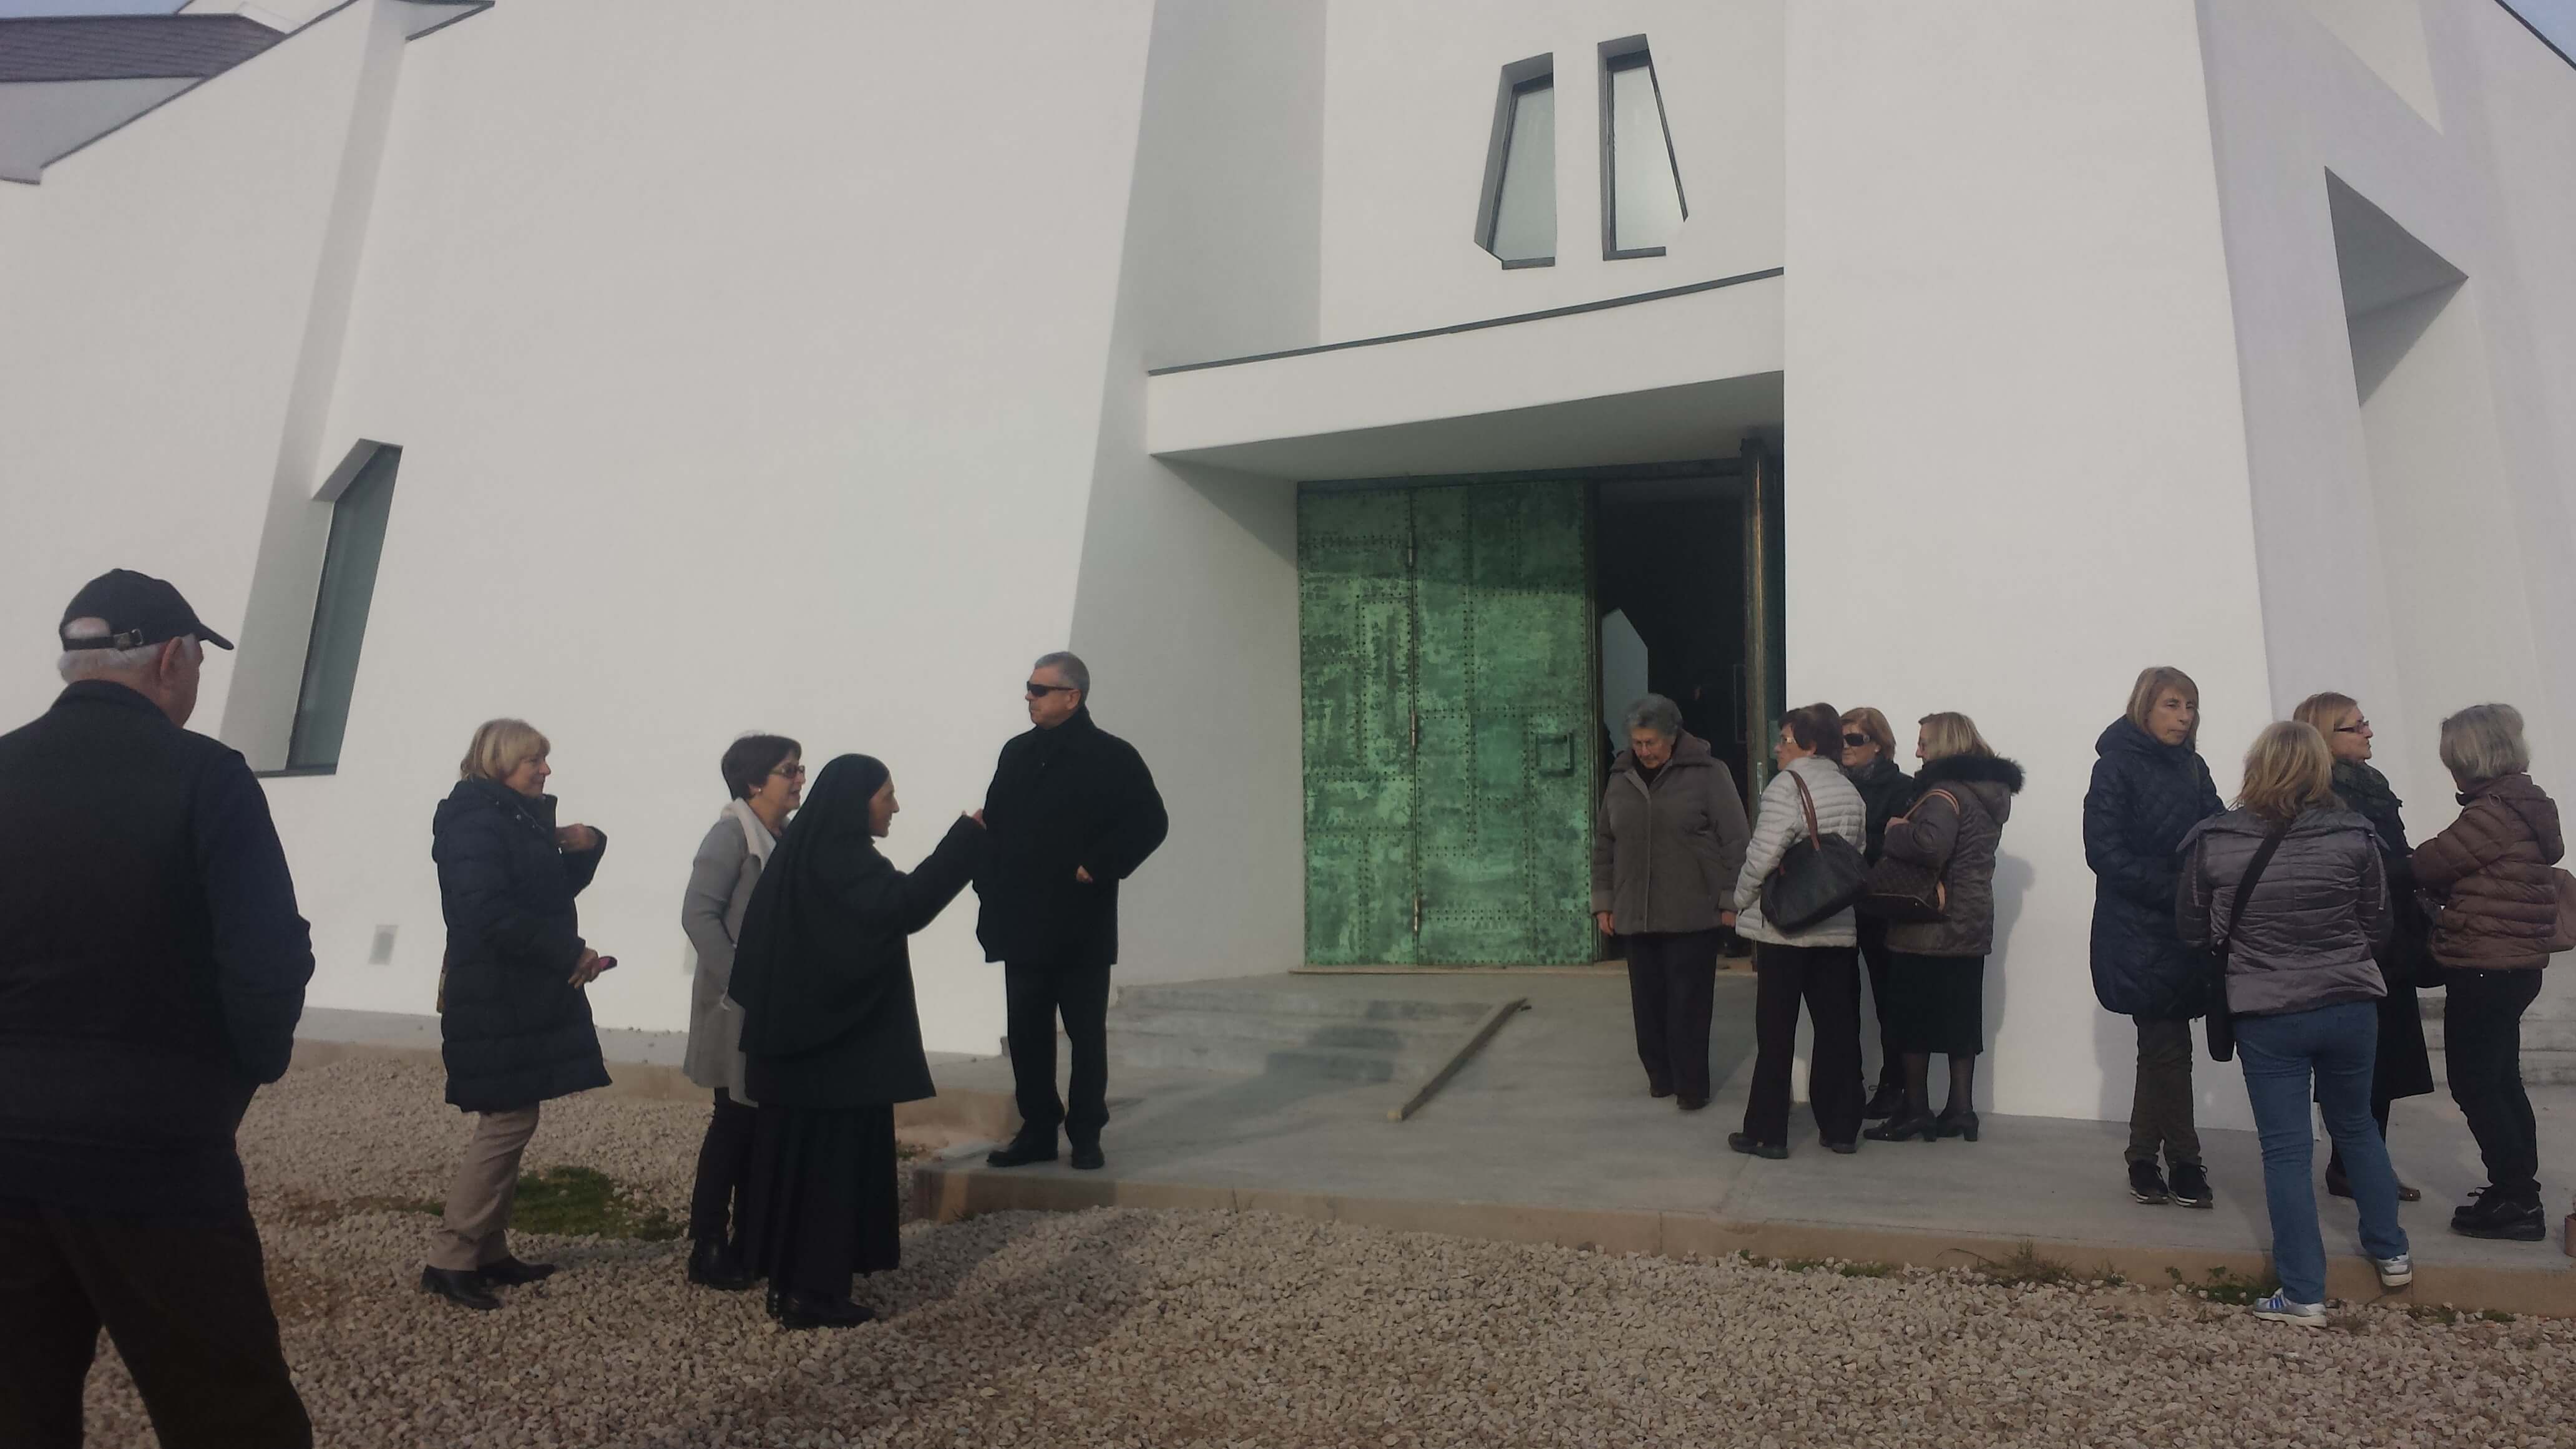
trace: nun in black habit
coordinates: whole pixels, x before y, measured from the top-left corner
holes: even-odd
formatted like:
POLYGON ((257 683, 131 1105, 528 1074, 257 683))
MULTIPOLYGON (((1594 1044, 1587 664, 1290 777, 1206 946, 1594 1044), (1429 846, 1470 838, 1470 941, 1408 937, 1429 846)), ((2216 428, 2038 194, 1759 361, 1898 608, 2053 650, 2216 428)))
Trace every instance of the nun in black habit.
POLYGON ((751 1095, 759 1105, 743 1235, 745 1265, 770 1279, 769 1310, 786 1327, 844 1326, 869 1321, 872 1313, 849 1300, 853 1273, 892 1270, 900 1259, 893 1106, 934 1095, 920 1033, 906 937, 927 925, 970 881, 985 841, 980 819, 962 816, 928 858, 907 876, 875 848, 898 808, 887 767, 871 757, 844 754, 823 768, 757 884, 744 918, 730 990, 745 1012, 742 1036, 751 1095))

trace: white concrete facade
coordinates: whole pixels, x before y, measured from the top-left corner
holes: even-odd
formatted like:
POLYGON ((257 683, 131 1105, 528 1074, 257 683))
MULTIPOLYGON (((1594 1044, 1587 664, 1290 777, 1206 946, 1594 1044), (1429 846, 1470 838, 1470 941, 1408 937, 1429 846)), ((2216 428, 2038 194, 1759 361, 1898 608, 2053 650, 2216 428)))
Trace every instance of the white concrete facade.
MULTIPOLYGON (((2093 1004, 2078 814, 2095 740, 2143 664, 2184 666, 2205 690, 2204 751, 2226 788, 2244 740, 2314 688, 2360 695, 2419 834, 2451 816, 2430 742, 2442 713, 2498 696, 2529 714, 2544 784, 2576 789, 2576 288, 2576 72, 2490 0, 1828 6, 1793 0, 1103 0, 1097 4, 689 6, 510 0, 429 33, 413 0, 359 0, 0 195, 0 609, 29 644, 0 679, 0 719, 32 716, 52 694, 45 630, 78 582, 113 564, 167 575, 245 648, 211 670, 199 720, 266 768, 282 765, 336 469, 364 441, 404 450, 341 766, 268 782, 320 954, 317 1005, 427 1010, 441 936, 425 826, 476 721, 516 713, 551 733, 565 811, 612 834, 585 930, 628 964, 592 991, 603 1024, 671 1028, 686 1019, 676 901, 692 846, 722 802, 715 757, 751 727, 887 759, 909 810, 889 849, 906 860, 980 795, 1030 657, 1070 644, 1094 666, 1098 717, 1143 748, 1173 809, 1173 837, 1126 897, 1128 980, 1268 973, 1302 960, 1296 484, 1733 457, 1749 433, 1784 455, 1789 697, 1972 714, 2032 778, 2005 839, 2005 938, 1989 971, 1992 1106, 2059 1116, 2126 1115, 2129 1027, 2093 1004), (1598 47, 1641 34, 1652 48, 1689 218, 1662 257, 1605 260, 1599 244, 1598 47), (1472 235, 1502 67, 1554 57, 1557 263, 1506 271, 1472 235), (2464 279, 2352 315, 2327 174, 2464 279), (365 964, 381 925, 399 928, 391 964, 365 964)), ((991 1051, 1002 997, 960 907, 916 943, 930 1045, 991 1051)), ((2243 1123, 2242 1091, 2210 1071, 2205 1120, 2243 1123)))

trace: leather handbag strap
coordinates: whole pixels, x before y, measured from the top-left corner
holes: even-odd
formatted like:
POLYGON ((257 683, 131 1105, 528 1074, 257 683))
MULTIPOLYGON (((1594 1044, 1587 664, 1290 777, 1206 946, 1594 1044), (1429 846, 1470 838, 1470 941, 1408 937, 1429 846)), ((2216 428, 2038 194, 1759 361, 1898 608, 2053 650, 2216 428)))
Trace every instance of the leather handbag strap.
POLYGON ((1810 789, 1794 769, 1785 771, 1791 779, 1801 797, 1802 807, 1809 833, 1808 838, 1812 844, 1820 838, 1820 831, 1810 789))
POLYGON ((2226 929, 2220 941, 2221 950, 2231 950, 2237 927, 2251 892, 2291 827, 2287 822, 2272 829, 2260 845, 2239 882, 2236 894, 2231 902, 2226 929))

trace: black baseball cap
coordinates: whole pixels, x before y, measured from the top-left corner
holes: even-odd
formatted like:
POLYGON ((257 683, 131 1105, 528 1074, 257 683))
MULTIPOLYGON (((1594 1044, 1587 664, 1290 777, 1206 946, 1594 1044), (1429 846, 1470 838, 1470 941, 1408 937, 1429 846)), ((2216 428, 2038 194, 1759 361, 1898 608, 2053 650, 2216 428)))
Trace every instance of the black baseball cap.
POLYGON ((103 637, 61 640, 65 650, 127 649, 162 643, 181 636, 193 636, 205 643, 231 651, 235 645, 206 626, 172 584, 131 570, 115 569, 89 582, 70 601, 60 627, 66 628, 77 619, 102 619, 111 632, 103 637))

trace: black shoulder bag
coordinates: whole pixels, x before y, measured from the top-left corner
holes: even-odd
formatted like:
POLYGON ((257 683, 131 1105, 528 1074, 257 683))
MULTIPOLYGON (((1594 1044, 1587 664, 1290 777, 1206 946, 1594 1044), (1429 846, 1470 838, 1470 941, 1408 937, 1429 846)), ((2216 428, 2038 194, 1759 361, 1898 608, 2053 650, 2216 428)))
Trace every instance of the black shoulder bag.
POLYGON ((2212 989, 2214 994, 2205 1025, 2209 1054, 2215 1062, 2231 1062, 2235 1049, 2231 1012, 2228 1008, 2226 991, 2227 965, 2235 933, 2251 893, 2289 830, 2287 823, 2274 828, 2261 843, 2240 880, 2229 910, 2225 932, 2216 943, 2211 954, 2213 963, 2212 989))

